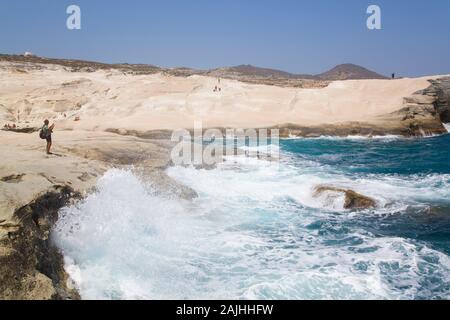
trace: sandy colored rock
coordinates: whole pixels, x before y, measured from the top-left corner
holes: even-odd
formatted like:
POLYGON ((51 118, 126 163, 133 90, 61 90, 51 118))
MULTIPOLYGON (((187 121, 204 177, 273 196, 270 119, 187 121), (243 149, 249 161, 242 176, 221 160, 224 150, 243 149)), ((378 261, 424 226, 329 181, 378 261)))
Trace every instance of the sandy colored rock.
POLYGON ((344 209, 367 209, 376 207, 376 201, 371 198, 358 193, 350 189, 346 189, 329 186, 317 186, 314 191, 314 196, 319 196, 323 195, 327 193, 333 193, 344 194, 345 196, 344 209))
POLYGON ((12 62, 0 62, 0 122, 15 121, 21 127, 41 127, 44 117, 57 122, 59 129, 106 131, 107 129, 145 131, 164 129, 192 128, 195 120, 202 120, 204 127, 240 127, 245 128, 270 127, 288 123, 302 127, 320 126, 359 122, 382 128, 386 120, 396 121, 397 126, 403 125, 395 118, 385 116, 405 107, 405 98, 430 86, 428 81, 439 77, 390 80, 359 80, 335 81, 323 88, 289 88, 245 83, 234 80, 222 79, 220 92, 213 92, 218 78, 197 75, 177 77, 163 73, 141 75, 125 74, 114 69, 102 69, 92 72, 71 72, 59 65, 20 65, 22 69, 27 68, 27 73, 18 75, 10 71, 18 67, 12 62), (81 121, 74 121, 78 116, 81 121))

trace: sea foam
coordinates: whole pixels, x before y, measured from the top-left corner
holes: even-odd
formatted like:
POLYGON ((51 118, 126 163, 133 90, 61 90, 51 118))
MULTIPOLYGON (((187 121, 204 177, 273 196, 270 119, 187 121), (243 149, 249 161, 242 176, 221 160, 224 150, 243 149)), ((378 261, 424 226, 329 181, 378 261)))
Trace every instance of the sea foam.
MULTIPOLYGON (((227 161, 211 171, 186 167, 172 167, 168 169, 169 176, 195 189, 200 196, 192 202, 162 197, 150 186, 145 185, 133 172, 121 170, 111 170, 100 179, 97 191, 76 205, 63 209, 52 237, 64 253, 67 269, 84 299, 411 299, 434 293, 421 292, 423 284, 430 275, 441 278, 444 283, 449 281, 450 262, 448 256, 400 237, 378 237, 363 229, 349 224, 352 215, 343 211, 341 200, 327 204, 313 196, 314 185, 332 183, 345 186, 351 183, 356 189, 387 203, 394 199, 403 199, 405 205, 415 202, 417 194, 428 199, 449 196, 439 177, 431 175, 424 182, 392 177, 375 177, 369 180, 352 181, 348 178, 307 162, 301 168, 284 163, 280 166, 271 166, 256 159, 249 161, 241 157, 241 161, 227 161)), ((367 212, 360 214, 371 215, 377 213, 367 212)), ((441 293, 441 297, 448 297, 446 292, 441 293)), ((397 207, 386 211, 401 210, 397 207)))

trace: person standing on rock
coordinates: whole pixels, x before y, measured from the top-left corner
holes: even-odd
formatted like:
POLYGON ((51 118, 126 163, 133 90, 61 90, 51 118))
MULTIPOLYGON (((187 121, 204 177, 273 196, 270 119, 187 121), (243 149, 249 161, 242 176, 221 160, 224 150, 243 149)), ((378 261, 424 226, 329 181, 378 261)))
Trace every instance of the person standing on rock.
POLYGON ((49 120, 45 120, 44 123, 44 125, 41 130, 39 135, 41 139, 45 139, 47 141, 46 152, 48 155, 52 154, 50 150, 52 145, 52 135, 55 124, 52 124, 49 128, 49 120))

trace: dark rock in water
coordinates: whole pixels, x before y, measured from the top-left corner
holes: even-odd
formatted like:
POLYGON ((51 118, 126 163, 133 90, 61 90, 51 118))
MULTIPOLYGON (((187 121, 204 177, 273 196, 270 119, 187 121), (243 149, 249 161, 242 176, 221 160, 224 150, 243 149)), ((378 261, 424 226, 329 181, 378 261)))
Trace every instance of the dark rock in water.
POLYGON ((345 193, 345 201, 344 208, 347 209, 363 209, 372 208, 376 206, 376 202, 373 199, 357 193, 351 190, 346 190, 345 193))
POLYGON ((376 207, 376 201, 369 197, 360 194, 352 190, 333 187, 331 186, 317 186, 315 190, 314 196, 319 196, 327 192, 340 193, 345 194, 345 198, 344 209, 365 209, 372 208, 376 207))

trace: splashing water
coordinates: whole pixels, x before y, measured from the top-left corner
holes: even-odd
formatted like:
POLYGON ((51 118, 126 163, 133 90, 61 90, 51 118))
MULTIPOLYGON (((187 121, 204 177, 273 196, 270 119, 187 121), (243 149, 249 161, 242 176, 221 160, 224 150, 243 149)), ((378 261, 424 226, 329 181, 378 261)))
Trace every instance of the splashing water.
POLYGON ((278 167, 262 160, 239 158, 225 162, 212 170, 177 167, 168 168, 168 175, 196 190, 200 197, 191 202, 164 196, 129 171, 111 170, 100 179, 97 191, 75 206, 64 208, 52 236, 65 255, 67 270, 77 285, 83 298, 94 299, 444 299, 450 298, 450 191, 449 136, 419 140, 401 139, 339 139, 291 140, 280 142, 282 161, 278 167), (313 196, 316 185, 330 185, 349 188, 376 199, 379 205, 377 209, 353 212, 342 209, 343 199, 338 197, 331 201, 313 196))
POLYGON ((444 124, 444 126, 449 133, 450 133, 450 124, 446 123, 448 124, 444 124))

